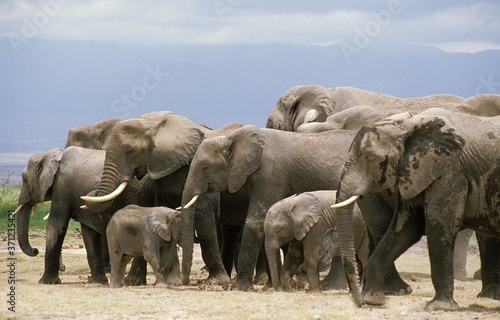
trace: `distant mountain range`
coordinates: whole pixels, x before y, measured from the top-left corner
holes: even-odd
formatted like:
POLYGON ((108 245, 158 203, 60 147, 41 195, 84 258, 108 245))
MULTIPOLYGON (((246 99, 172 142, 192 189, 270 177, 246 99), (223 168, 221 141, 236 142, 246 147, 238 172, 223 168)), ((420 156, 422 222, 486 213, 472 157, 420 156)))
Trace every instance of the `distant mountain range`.
POLYGON ((474 54, 462 53, 447 53, 428 46, 373 42, 363 48, 357 48, 347 56, 341 44, 329 46, 257 45, 222 46, 200 46, 128 47, 114 44, 54 42, 31 39, 18 54, 14 52, 7 41, 0 42, 0 73, 0 108, 3 122, 0 127, 0 153, 20 153, 31 154, 64 145, 68 130, 72 127, 90 124, 106 117, 118 116, 128 118, 156 110, 171 110, 194 121, 216 128, 230 122, 252 123, 264 127, 268 115, 277 100, 288 88, 300 84, 319 84, 325 86, 350 86, 405 97, 447 93, 468 97, 478 93, 500 93, 500 50, 491 50, 474 54))

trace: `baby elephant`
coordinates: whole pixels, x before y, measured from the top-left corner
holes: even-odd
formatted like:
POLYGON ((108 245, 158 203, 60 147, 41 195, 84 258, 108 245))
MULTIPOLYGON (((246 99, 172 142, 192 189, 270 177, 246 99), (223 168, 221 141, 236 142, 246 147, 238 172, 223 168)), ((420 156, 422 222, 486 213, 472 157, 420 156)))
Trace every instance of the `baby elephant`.
POLYGON ((111 288, 122 287, 127 263, 135 256, 144 256, 145 260, 151 265, 155 273, 156 279, 155 286, 181 285, 179 263, 177 251, 177 244, 180 240, 180 211, 164 207, 142 207, 135 205, 129 205, 115 213, 109 222, 106 232, 109 250, 111 267, 111 288))
MULTIPOLYGON (((280 290, 280 281, 278 271, 278 249, 289 243, 289 248, 285 259, 281 276, 281 289, 290 290, 292 277, 302 263, 302 269, 306 272, 309 285, 309 292, 320 292, 319 273, 322 267, 329 264, 334 256, 339 256, 336 226, 336 212, 330 206, 335 203, 336 191, 316 191, 302 193, 289 197, 277 202, 268 210, 264 224, 266 253, 269 263, 272 283, 275 290, 280 290)), ((356 251, 362 270, 366 267, 368 256, 368 236, 366 226, 359 209, 356 204, 353 214, 353 222, 356 251)))

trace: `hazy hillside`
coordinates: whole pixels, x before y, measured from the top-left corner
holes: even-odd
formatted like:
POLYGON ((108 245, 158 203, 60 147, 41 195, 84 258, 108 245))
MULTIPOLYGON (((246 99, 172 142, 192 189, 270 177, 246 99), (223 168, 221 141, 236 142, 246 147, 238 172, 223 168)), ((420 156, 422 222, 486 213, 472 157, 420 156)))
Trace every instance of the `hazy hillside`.
POLYGON ((104 117, 119 116, 128 118, 156 110, 170 110, 211 127, 218 127, 230 122, 250 123, 263 126, 272 107, 281 94, 289 87, 300 84, 320 84, 326 86, 351 86, 405 97, 442 93, 450 93, 466 96, 472 96, 478 89, 483 92, 499 91, 500 51, 488 51, 475 54, 462 54, 446 53, 431 47, 388 44, 374 42, 349 56, 350 63, 338 45, 321 47, 282 45, 201 46, 130 47, 110 44, 72 44, 66 42, 60 46, 33 39, 16 55, 5 41, 0 44, 0 51, 4 53, 0 62, 0 76, 1 114, 9 119, 1 125, 0 153, 11 152, 32 153, 56 147, 63 147, 68 130, 72 127, 90 124, 104 117), (496 80, 497 86, 484 87, 483 83, 489 79, 496 80), (13 77, 13 73, 22 73, 23 77, 13 77))

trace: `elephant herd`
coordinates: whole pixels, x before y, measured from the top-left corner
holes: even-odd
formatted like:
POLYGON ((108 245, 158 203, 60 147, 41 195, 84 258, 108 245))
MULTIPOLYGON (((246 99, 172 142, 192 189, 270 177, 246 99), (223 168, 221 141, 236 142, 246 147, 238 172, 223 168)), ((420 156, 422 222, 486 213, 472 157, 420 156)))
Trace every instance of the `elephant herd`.
POLYGON ((278 100, 268 118, 266 128, 233 123, 214 130, 168 111, 154 112, 131 119, 108 118, 89 126, 70 129, 65 149, 54 149, 32 156, 24 170, 17 217, 18 244, 26 255, 35 256, 39 253, 29 242, 29 214, 41 201, 53 201, 47 221, 45 267, 40 283, 52 284, 61 283, 59 276, 61 249, 70 218, 80 222, 91 274, 89 281, 108 284, 106 273, 111 268, 111 287, 146 284, 146 262, 154 268, 157 285, 187 285, 190 281, 195 235, 208 273, 207 283, 244 291, 253 290, 255 276, 266 272, 266 261, 270 278, 266 286, 287 290, 295 273, 305 271, 311 292, 338 282, 338 276, 344 274, 355 304, 383 305, 387 294, 410 294, 413 290, 399 275, 393 262, 423 236, 427 236, 435 296, 426 306, 426 310, 458 310, 453 297, 453 262, 455 239, 459 231, 467 228, 476 232, 479 244, 483 288, 479 296, 500 300, 500 177, 500 95, 478 95, 467 99, 453 95, 436 95, 414 98, 400 98, 350 87, 327 88, 316 85, 290 87, 278 100), (329 275, 319 283, 319 271, 331 265, 329 275), (133 256, 132 266, 125 278, 125 268, 133 256), (182 246, 182 262, 177 255, 177 245, 182 246), (279 248, 286 254, 281 262, 279 248), (236 271, 235 279, 230 278, 233 267, 236 271))

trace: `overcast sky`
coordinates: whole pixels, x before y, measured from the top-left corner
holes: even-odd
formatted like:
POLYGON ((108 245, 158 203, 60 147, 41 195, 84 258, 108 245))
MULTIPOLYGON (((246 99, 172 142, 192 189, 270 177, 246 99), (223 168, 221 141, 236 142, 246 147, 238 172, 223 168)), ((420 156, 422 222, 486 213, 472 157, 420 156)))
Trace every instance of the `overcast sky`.
POLYGON ((429 44, 446 51, 461 52, 476 52, 487 49, 500 49, 500 1, 452 1, 414 0, 326 1, 208 0, 157 1, 113 0, 96 1, 54 0, 26 1, 3 1, 0 7, 0 35, 9 39, 14 47, 22 46, 22 42, 36 36, 44 39, 59 40, 113 42, 136 46, 155 46, 167 44, 258 44, 279 43, 321 45, 328 45, 354 38, 360 32, 390 41, 409 43, 429 44))

